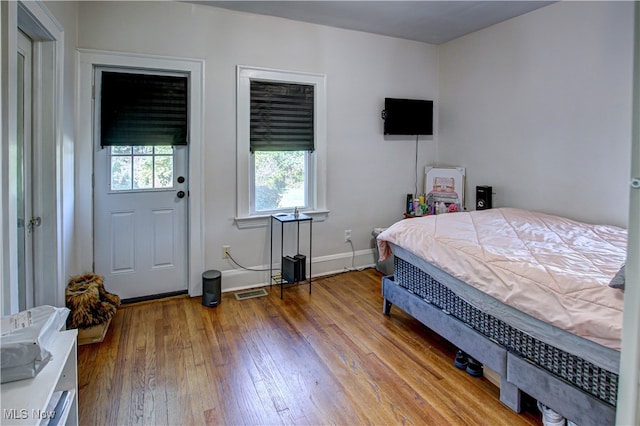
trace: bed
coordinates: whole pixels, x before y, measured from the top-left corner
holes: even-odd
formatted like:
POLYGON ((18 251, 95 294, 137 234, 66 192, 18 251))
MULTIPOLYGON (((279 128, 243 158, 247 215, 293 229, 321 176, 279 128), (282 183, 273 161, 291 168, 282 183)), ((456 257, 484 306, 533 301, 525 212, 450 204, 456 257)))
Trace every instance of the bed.
POLYGON ((382 278, 383 312, 389 316, 393 305, 399 307, 500 375, 500 400, 516 412, 521 412, 521 392, 526 393, 578 425, 614 424, 619 364, 624 290, 610 285, 613 278, 618 276, 626 258, 627 230, 612 226, 587 224, 548 214, 509 208, 453 213, 399 221, 377 237, 380 261, 394 255, 394 275, 382 278))

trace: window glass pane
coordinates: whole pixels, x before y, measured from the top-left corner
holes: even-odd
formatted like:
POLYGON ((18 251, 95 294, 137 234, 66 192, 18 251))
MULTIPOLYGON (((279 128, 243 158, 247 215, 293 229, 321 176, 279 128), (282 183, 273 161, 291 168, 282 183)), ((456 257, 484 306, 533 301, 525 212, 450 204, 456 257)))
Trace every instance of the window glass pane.
POLYGON ((111 190, 126 190, 131 189, 131 157, 125 156, 113 156, 111 159, 111 190))
POLYGON ((133 155, 149 154, 153 154, 153 146, 133 146, 133 155))
POLYGON ((112 146, 111 149, 111 153, 112 155, 123 154, 131 154, 131 146, 112 146))
POLYGON ((305 151, 259 151, 254 153, 255 177, 255 186, 254 203, 256 211, 263 211, 299 207, 306 207, 305 198, 305 151))
POLYGON ((155 154, 167 154, 172 155, 173 153, 173 147, 169 146, 155 146, 155 154))
POLYGON ((155 171, 154 188, 171 188, 173 185, 173 156, 155 156, 155 171))
POLYGON ((173 187, 173 149, 170 145, 166 147, 142 146, 126 147, 112 146, 111 151, 111 190, 134 190, 159 188, 164 189, 173 187))
POLYGON ((153 188, 153 156, 135 156, 133 166, 134 164, 133 181, 133 188, 136 189, 153 188))

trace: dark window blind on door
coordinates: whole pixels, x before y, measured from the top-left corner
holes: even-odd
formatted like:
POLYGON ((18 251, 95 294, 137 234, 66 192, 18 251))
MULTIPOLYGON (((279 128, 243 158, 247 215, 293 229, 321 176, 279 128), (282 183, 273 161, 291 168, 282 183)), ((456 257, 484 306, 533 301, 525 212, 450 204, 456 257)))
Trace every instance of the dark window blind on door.
POLYGON ((187 145, 188 141, 188 78, 184 76, 172 76, 103 71, 101 77, 101 119, 100 146, 187 145))

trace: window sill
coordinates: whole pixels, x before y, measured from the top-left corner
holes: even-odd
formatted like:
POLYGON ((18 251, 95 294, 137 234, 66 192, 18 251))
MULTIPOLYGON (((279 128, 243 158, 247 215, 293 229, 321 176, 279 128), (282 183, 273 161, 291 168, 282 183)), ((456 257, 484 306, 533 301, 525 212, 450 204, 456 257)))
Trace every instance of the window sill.
MULTIPOLYGON (((265 227, 269 227, 270 223, 269 222, 271 215, 260 215, 240 217, 235 217, 235 222, 238 229, 245 229, 265 227)), ((314 221, 319 222, 323 222, 328 216, 330 212, 329 210, 315 210, 311 211, 302 211, 300 212, 312 217, 314 221)))

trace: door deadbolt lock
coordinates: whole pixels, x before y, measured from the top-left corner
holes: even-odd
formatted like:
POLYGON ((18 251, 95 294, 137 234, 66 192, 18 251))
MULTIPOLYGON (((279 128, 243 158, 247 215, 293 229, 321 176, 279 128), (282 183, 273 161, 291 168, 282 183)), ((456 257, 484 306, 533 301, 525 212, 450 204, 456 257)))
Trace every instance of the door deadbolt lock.
POLYGON ((185 178, 183 176, 179 176, 177 179, 178 184, 179 183, 183 183, 185 182, 185 178))
POLYGON ((29 232, 33 231, 34 227, 38 227, 41 226, 42 222, 42 221, 41 217, 33 217, 29 220, 28 224, 28 228, 29 232))
POLYGON ((635 189, 640 189, 640 177, 636 177, 631 180, 631 187, 635 189))
POLYGON ((184 198, 186 194, 183 190, 177 192, 177 197, 180 198, 184 198))

